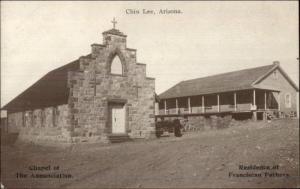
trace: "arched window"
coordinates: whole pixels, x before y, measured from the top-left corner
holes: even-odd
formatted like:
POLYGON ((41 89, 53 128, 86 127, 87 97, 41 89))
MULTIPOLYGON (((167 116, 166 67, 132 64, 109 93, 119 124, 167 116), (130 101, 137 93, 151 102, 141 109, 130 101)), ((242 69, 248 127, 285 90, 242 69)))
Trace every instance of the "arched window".
POLYGON ((119 57, 120 56, 115 56, 113 60, 112 59, 111 68, 111 73, 114 74, 123 75, 123 70, 121 61, 119 57))

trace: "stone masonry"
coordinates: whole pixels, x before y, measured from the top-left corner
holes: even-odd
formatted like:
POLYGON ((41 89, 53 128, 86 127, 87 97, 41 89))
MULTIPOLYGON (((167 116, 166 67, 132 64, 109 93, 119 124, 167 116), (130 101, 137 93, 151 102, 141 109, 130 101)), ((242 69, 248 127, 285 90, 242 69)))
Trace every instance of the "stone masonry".
POLYGON ((42 142, 71 142, 71 133, 67 130, 71 127, 69 119, 69 108, 67 104, 63 104, 65 105, 61 105, 53 107, 49 107, 41 109, 29 110, 21 112, 10 113, 8 117, 9 132, 13 133, 18 131, 19 135, 19 139, 22 140, 39 143, 42 142))
POLYGON ((141 64, 136 62, 136 50, 127 48, 126 45, 126 35, 115 29, 113 29, 103 33, 104 44, 92 44, 92 52, 90 56, 80 57, 80 71, 69 72, 69 84, 70 92, 69 103, 71 115, 72 132, 74 137, 78 137, 80 141, 84 136, 88 140, 107 140, 107 135, 111 133, 111 125, 109 125, 109 114, 108 109, 109 103, 120 102, 124 103, 126 112, 126 132, 133 138, 146 138, 153 134, 155 129, 154 110, 154 101, 155 79, 146 77, 146 64, 141 64), (124 74, 120 75, 111 74, 110 70, 112 61, 116 56, 120 57, 124 74))
POLYGON ((154 102, 155 79, 146 76, 146 64, 137 63, 136 56, 136 49, 131 49, 126 47, 126 35, 115 29, 112 29, 103 33, 103 44, 91 44, 91 54, 79 58, 78 63, 78 69, 67 72, 67 84, 68 96, 66 104, 53 104, 53 106, 16 112, 8 112, 8 119, 9 126, 12 132, 19 132, 19 139, 35 142, 45 141, 60 142, 108 142, 108 136, 112 135, 111 113, 109 107, 113 104, 122 104, 125 114, 125 133, 122 135, 127 135, 131 138, 148 138, 155 135, 154 102), (112 62, 115 57, 119 57, 122 65, 122 74, 115 74, 111 73, 111 66, 112 62))

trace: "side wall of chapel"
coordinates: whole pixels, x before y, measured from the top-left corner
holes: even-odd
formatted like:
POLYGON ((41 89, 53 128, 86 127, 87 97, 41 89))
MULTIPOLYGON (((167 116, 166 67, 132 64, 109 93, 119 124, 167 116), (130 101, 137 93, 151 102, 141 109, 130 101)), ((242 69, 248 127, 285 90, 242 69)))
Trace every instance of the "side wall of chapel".
POLYGON ((10 133, 18 133, 18 139, 23 141, 27 141, 36 143, 45 142, 72 142, 71 136, 70 114, 68 104, 61 105, 43 108, 23 111, 17 112, 8 112, 8 126, 9 124, 8 131, 10 133))

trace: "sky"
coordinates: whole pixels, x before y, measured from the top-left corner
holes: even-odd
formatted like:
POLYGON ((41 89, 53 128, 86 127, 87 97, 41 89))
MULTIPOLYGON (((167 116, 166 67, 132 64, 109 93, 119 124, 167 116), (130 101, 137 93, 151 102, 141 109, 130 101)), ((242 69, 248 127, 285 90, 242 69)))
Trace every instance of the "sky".
POLYGON ((217 1, 187 2, 100 2, 94 1, 88 2, 66 1, 62 2, 48 1, 44 2, 38 1, 21 2, 23 1, 5 2, 1 1, 1 107, 21 93, 48 72, 91 52, 91 43, 102 43, 102 32, 112 28, 111 20, 115 17, 118 22, 116 28, 127 35, 127 47, 137 49, 137 62, 147 64, 147 76, 156 78, 156 93, 160 94, 180 81, 221 73, 271 64, 276 60, 280 61, 281 66, 299 87, 299 65, 298 54, 299 50, 298 19, 298 1, 279 2, 261 1, 236 2, 232 1, 224 2, 217 1), (160 9, 180 10, 181 14, 159 14, 160 9), (143 9, 148 10, 153 10, 156 14, 142 14, 143 9), (127 14, 138 11, 140 14, 127 14))

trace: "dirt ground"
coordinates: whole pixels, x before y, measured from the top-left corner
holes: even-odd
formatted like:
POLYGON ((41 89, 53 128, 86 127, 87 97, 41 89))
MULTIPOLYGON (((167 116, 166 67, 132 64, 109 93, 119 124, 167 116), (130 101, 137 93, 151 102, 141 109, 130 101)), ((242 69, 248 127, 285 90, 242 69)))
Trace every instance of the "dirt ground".
POLYGON ((213 130, 201 132, 185 133, 180 139, 172 136, 147 141, 143 140, 110 145, 96 144, 79 144, 67 147, 45 147, 34 145, 22 144, 7 146, 1 146, 1 183, 8 188, 91 188, 114 187, 153 188, 162 187, 181 188, 194 187, 198 188, 235 187, 268 187, 293 188, 300 187, 299 180, 299 129, 298 120, 279 120, 270 122, 244 122, 223 130, 213 130), (33 178, 36 174, 41 175, 62 174, 69 178, 33 178), (240 169, 240 166, 251 166, 270 166, 270 169, 261 170, 255 169, 240 169), (29 170, 35 166, 50 166, 50 170, 29 170), (27 174, 27 178, 20 178, 21 174, 27 174))

